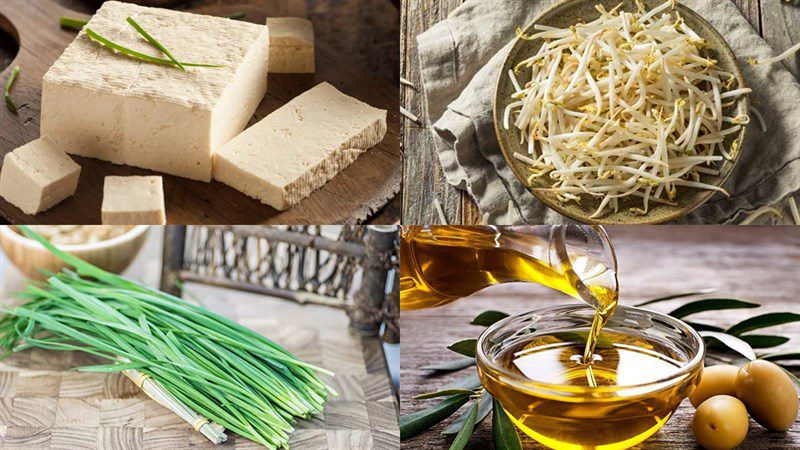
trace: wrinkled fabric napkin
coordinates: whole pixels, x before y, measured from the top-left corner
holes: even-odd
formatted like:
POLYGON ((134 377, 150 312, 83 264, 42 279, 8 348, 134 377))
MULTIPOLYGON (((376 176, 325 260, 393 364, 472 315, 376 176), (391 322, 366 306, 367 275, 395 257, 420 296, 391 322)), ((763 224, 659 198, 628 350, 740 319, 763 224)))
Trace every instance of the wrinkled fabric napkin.
MULTIPOLYGON (((526 25, 557 0, 504 0, 501 8, 495 0, 468 0, 443 21, 417 37, 420 67, 436 149, 447 181, 456 187, 468 190, 489 222, 497 224, 519 224, 564 223, 570 221, 539 202, 515 177, 503 158, 495 137, 492 107, 496 77, 513 39, 517 27, 526 25)), ((726 39, 741 63, 746 86, 752 88, 751 103, 763 114, 769 131, 763 132, 757 120, 751 121, 739 161, 724 187, 731 195, 730 199, 719 194, 681 221, 685 223, 738 223, 749 213, 763 206, 775 204, 800 189, 800 84, 781 63, 753 66, 746 62, 751 58, 767 58, 777 53, 762 39, 730 0, 680 0, 708 20, 726 39)))

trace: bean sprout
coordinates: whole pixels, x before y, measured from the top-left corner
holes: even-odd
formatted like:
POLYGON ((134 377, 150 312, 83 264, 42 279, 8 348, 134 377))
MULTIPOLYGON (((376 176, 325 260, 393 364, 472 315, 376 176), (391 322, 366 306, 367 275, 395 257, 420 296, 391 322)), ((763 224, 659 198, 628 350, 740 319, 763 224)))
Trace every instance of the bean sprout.
POLYGON ((620 5, 611 10, 596 5, 600 18, 563 29, 536 24, 532 36, 517 30, 519 39, 544 41, 537 53, 519 63, 508 74, 514 89, 502 119, 505 130, 518 129, 527 154, 515 153, 514 158, 524 163, 530 171, 528 182, 535 190, 552 192, 560 202, 579 201, 587 196, 601 201, 591 218, 600 217, 607 210, 619 211, 623 198, 639 198, 642 207, 629 207, 632 213, 646 215, 651 204, 676 205, 677 190, 686 188, 717 191, 729 195, 723 189, 704 181, 703 176, 720 174, 719 165, 736 158, 741 143, 736 138, 726 151, 724 141, 740 131, 751 121, 748 115, 725 116, 725 111, 735 105, 750 89, 737 86, 734 75, 719 68, 716 61, 706 56, 703 49, 709 45, 683 21, 670 0, 649 11, 639 2, 636 13, 623 12, 620 5))
POLYGON ((748 62, 753 65, 766 65, 781 61, 789 58, 799 51, 800 51, 800 43, 797 43, 779 55, 761 60, 752 59, 748 62))

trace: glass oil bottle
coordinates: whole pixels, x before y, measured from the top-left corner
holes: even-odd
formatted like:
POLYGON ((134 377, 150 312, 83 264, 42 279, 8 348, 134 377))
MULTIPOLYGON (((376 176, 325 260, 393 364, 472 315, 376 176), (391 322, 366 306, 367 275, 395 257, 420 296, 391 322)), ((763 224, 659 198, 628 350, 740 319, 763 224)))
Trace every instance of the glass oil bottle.
POLYGON ((602 228, 587 226, 536 226, 514 227, 479 226, 408 226, 401 231, 400 302, 402 309, 421 309, 443 305, 472 294, 488 286, 513 281, 536 283, 558 290, 574 298, 583 300, 595 308, 597 313, 583 356, 588 362, 594 340, 599 334, 603 324, 613 312, 618 300, 615 256, 609 240, 602 228))

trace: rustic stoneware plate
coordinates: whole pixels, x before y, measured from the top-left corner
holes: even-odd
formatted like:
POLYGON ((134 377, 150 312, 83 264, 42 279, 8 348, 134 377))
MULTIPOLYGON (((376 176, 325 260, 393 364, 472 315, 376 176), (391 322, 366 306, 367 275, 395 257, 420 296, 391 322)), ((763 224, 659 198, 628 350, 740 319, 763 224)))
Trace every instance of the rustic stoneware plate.
MULTIPOLYGON (((514 90, 507 73, 518 63, 536 53, 542 43, 541 39, 532 41, 516 39, 498 76, 494 101, 495 129, 502 153, 519 182, 525 184, 535 197, 551 208, 563 215, 581 222, 599 224, 646 224, 661 223, 676 220, 688 214, 710 199, 716 192, 683 187, 678 190, 676 201, 678 206, 673 206, 651 203, 650 210, 647 215, 642 216, 629 212, 630 207, 641 206, 639 199, 629 199, 622 201, 618 212, 606 211, 603 216, 593 219, 589 218, 599 206, 600 200, 584 194, 580 205, 574 202, 560 203, 553 193, 533 189, 550 187, 547 179, 540 180, 531 185, 527 183, 529 172, 526 165, 513 157, 514 153, 527 154, 527 149, 520 144, 520 131, 514 127, 510 130, 504 130, 502 122, 503 113, 514 90)), ((564 0, 542 13, 523 31, 527 35, 533 34, 533 24, 540 24, 565 28, 580 22, 588 22, 600 16, 594 5, 601 4, 609 10, 621 2, 625 11, 636 11, 635 0, 564 0)), ((718 31, 697 13, 678 2, 675 7, 689 26, 711 45, 707 50, 707 56, 718 61, 722 70, 733 73, 737 80, 736 86, 745 86, 741 71, 733 52, 718 31)), ((701 181, 720 187, 730 174, 739 157, 738 153, 733 161, 724 161, 719 168, 721 172, 718 176, 704 176, 701 181)), ((728 116, 747 114, 749 106, 747 96, 743 96, 737 104, 726 110, 728 116)), ((745 133, 744 127, 738 134, 730 135, 724 144, 728 150, 735 139, 739 139, 743 148, 745 133)), ((658 6, 664 0, 643 0, 648 9, 658 6)))

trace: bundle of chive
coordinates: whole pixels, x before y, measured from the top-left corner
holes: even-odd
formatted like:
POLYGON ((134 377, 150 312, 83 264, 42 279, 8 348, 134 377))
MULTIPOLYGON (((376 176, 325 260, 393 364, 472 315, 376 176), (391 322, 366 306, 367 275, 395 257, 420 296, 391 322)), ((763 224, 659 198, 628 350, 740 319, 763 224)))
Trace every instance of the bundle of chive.
POLYGON ((75 269, 53 274, 45 283, 29 284, 19 296, 25 303, 6 312, 0 323, 0 358, 30 348, 86 352, 111 361, 107 364, 75 368, 80 371, 113 372, 135 369, 157 380, 175 397, 205 417, 241 435, 270 448, 286 447, 296 417, 305 418, 321 412, 328 394, 337 394, 314 373, 333 373, 301 361, 284 349, 257 333, 199 306, 103 270, 60 250, 26 227, 20 226, 25 235, 38 241, 75 269))

